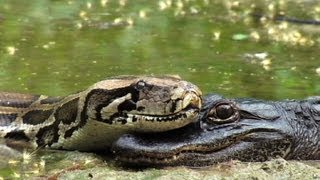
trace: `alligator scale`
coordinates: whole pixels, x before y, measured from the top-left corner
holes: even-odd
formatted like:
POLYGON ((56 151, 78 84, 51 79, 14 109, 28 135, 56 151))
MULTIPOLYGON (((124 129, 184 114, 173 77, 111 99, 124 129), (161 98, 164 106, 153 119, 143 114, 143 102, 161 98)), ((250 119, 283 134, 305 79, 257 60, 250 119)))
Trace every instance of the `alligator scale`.
POLYGON ((57 149, 78 150, 84 151, 105 150, 110 147, 111 143, 123 133, 134 131, 153 132, 164 131, 181 127, 197 119, 201 106, 201 91, 194 85, 175 77, 168 76, 164 77, 128 76, 120 76, 98 82, 84 91, 64 97, 53 97, 13 93, 0 92, 0 156, 8 156, 13 155, 22 149, 29 148, 33 149, 41 147, 45 147, 57 149))
POLYGON ((218 95, 209 95, 204 98, 204 104, 200 114, 199 121, 195 123, 182 128, 159 134, 127 134, 118 139, 114 145, 113 150, 120 160, 126 163, 151 166, 172 166, 176 165, 199 166, 204 166, 219 162, 232 160, 251 161, 264 161, 271 158, 280 157, 287 159, 316 160, 320 159, 320 97, 313 97, 303 100, 267 101, 252 99, 227 99, 218 95))

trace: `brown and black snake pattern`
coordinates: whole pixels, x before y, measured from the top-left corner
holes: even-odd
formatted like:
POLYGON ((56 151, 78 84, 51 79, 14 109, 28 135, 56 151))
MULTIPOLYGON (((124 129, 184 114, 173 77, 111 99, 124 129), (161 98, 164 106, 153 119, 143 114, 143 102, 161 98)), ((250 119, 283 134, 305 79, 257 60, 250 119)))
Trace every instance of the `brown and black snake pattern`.
POLYGON ((179 78, 168 76, 161 77, 145 76, 120 76, 98 82, 84 91, 64 97, 50 97, 42 95, 34 95, 0 92, 0 136, 2 140, 0 143, 0 156, 5 156, 4 152, 8 149, 18 149, 46 147, 57 149, 79 150, 84 151, 99 150, 109 148, 112 142, 118 138, 121 134, 134 131, 153 132, 170 130, 183 126, 193 121, 195 121, 201 107, 201 92, 196 86, 179 78))

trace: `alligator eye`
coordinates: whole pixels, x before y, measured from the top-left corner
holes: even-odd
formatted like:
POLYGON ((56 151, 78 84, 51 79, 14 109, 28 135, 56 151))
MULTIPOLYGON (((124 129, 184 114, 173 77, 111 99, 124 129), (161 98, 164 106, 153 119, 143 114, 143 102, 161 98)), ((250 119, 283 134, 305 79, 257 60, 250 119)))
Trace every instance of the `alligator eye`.
POLYGON ((142 80, 141 80, 137 82, 136 85, 136 89, 138 90, 142 90, 146 85, 146 83, 142 80))
POLYGON ((237 110, 233 104, 226 102, 224 103, 220 103, 210 110, 207 116, 208 120, 213 123, 222 123, 231 122, 237 120, 239 116, 239 114, 237 110))
POLYGON ((222 119, 226 119, 230 117, 235 113, 233 107, 231 105, 227 104, 223 104, 216 107, 216 114, 217 118, 222 119))

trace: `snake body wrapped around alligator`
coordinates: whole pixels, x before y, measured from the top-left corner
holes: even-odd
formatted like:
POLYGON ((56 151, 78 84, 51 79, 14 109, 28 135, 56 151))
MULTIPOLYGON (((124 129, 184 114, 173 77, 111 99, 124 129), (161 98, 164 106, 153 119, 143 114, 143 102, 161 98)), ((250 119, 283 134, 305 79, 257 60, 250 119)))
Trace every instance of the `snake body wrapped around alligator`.
POLYGON ((204 96, 204 104, 200 116, 199 121, 182 128, 159 134, 130 134, 124 135, 116 141, 112 149, 121 162, 137 165, 158 166, 173 166, 177 165, 198 166, 204 166, 220 162, 232 160, 251 161, 264 161, 272 158, 281 157, 286 159, 309 160, 320 160, 320 97, 311 97, 304 100, 267 101, 252 99, 227 99, 219 95, 213 95, 204 96))
POLYGON ((65 97, 53 97, 13 93, 0 92, 0 157, 4 158, 13 157, 19 154, 18 150, 45 147, 56 149, 76 150, 85 151, 105 150, 109 148, 112 142, 117 139, 121 134, 133 131, 150 132, 157 132, 164 131, 181 127, 197 119, 201 106, 201 91, 194 85, 175 77, 167 76, 163 77, 131 76, 120 76, 101 81, 97 83, 85 90, 65 97))

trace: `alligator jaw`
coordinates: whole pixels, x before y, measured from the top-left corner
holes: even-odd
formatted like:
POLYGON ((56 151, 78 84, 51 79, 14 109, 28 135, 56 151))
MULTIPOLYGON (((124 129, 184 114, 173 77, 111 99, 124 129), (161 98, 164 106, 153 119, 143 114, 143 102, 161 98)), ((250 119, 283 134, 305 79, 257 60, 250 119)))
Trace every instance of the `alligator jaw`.
POLYGON ((165 133, 155 134, 128 134, 123 136, 114 143, 112 150, 116 155, 118 160, 127 164, 133 164, 143 166, 169 166, 182 165, 195 167, 198 166, 206 166, 214 163, 236 159, 244 161, 264 161, 270 158, 279 156, 283 157, 287 155, 290 145, 290 141, 281 133, 273 129, 267 127, 263 128, 257 128, 253 130, 253 127, 244 126, 241 128, 233 126, 224 127, 225 131, 217 129, 210 131, 200 130, 195 127, 187 127, 165 133), (266 153, 255 152, 264 149, 266 153), (268 147, 275 147, 273 150, 268 147))
POLYGON ((118 159, 126 164, 154 166, 173 166, 177 165, 196 166, 205 166, 219 162, 232 160, 249 161, 264 161, 274 157, 290 158, 295 149, 297 140, 295 138, 295 123, 293 119, 296 118, 295 111, 300 106, 300 102, 293 101, 273 102, 249 99, 225 99, 217 95, 205 98, 203 109, 201 111, 199 121, 195 124, 171 131, 165 132, 158 134, 135 134, 125 135, 121 137, 113 144, 112 149, 118 159), (223 122, 223 119, 216 120, 221 114, 217 114, 217 107, 221 108, 219 113, 229 113, 226 117, 227 121, 223 122), (229 111, 225 111, 228 107, 229 111))

